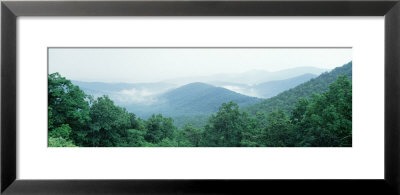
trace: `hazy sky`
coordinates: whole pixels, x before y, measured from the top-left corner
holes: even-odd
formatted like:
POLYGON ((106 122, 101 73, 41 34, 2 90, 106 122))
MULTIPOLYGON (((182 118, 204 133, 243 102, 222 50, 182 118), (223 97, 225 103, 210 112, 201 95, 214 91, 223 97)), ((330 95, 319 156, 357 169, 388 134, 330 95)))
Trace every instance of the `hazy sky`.
POLYGON ((49 48, 49 73, 58 72, 67 79, 85 81, 114 82, 155 82, 173 78, 197 76, 203 76, 221 73, 239 73, 254 70, 276 71, 286 69, 298 67, 309 66, 330 69, 340 66, 352 60, 352 52, 351 48, 258 48, 238 48, 234 49, 230 48, 205 48, 201 49, 197 48, 112 48, 49 48))

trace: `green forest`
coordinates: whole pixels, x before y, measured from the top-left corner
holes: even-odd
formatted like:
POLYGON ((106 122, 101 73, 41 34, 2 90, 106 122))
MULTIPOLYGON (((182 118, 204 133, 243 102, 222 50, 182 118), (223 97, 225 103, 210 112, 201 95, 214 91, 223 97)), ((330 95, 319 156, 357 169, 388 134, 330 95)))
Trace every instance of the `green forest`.
POLYGON ((146 119, 139 118, 133 113, 117 105, 107 96, 95 98, 86 94, 69 80, 57 73, 48 74, 48 147, 55 147, 352 147, 352 97, 351 62, 330 72, 323 74, 316 78, 271 98, 244 108, 239 108, 238 104, 232 101, 221 104, 217 112, 207 118, 204 126, 200 128, 195 127, 189 123, 185 124, 183 128, 176 128, 173 119, 156 113, 146 119), (350 74, 343 69, 350 67, 350 74))

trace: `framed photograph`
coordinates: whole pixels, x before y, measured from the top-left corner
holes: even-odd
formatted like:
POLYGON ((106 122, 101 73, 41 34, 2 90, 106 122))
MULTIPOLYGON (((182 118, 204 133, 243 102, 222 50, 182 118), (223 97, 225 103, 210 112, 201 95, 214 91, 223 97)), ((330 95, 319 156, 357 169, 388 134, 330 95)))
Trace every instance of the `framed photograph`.
POLYGON ((148 194, 171 193, 196 194, 275 193, 343 194, 366 193, 400 194, 399 175, 399 124, 397 120, 399 109, 399 44, 400 6, 398 0, 378 1, 268 1, 128 1, 1 1, 1 192, 7 194, 148 194))
POLYGON ((247 48, 233 47, 208 47, 108 48, 57 48, 49 47, 48 53, 48 147, 252 147, 352 147, 352 48, 269 48, 251 47, 247 48), (290 60, 281 57, 286 55, 290 60))

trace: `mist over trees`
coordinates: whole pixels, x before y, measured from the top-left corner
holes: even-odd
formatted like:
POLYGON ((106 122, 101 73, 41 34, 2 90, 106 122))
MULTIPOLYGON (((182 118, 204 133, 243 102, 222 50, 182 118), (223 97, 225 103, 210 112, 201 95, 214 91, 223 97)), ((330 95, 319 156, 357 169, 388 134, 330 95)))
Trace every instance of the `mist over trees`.
POLYGON ((352 147, 352 87, 351 78, 347 73, 341 74, 336 71, 334 76, 326 72, 326 83, 320 84, 311 80, 312 85, 299 85, 309 91, 311 95, 303 96, 296 94, 297 88, 282 93, 279 103, 265 110, 265 106, 271 104, 269 99, 241 110, 237 103, 231 101, 221 104, 217 112, 207 117, 205 126, 197 128, 188 122, 182 129, 175 126, 173 119, 157 113, 146 119, 139 118, 133 113, 117 105, 107 96, 102 96, 95 99, 82 91, 79 87, 72 84, 69 80, 57 73, 48 75, 48 147, 190 147, 352 147))

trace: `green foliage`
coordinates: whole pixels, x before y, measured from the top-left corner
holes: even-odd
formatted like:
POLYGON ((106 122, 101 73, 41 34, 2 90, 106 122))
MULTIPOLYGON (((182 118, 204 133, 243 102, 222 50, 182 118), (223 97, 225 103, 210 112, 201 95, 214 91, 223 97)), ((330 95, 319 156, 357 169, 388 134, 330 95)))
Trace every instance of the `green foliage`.
POLYGON ((137 119, 135 114, 133 113, 129 113, 129 119, 131 124, 130 128, 135 129, 143 128, 140 126, 140 121, 137 119))
POLYGON ((72 130, 68 124, 62 124, 61 126, 56 128, 49 132, 49 136, 54 138, 61 137, 65 139, 69 139, 70 134, 72 130))
POLYGON ((203 146, 214 146, 231 147, 235 147, 240 146, 242 136, 242 132, 246 127, 245 123, 247 118, 247 114, 239 112, 239 106, 233 102, 223 103, 219 110, 215 115, 211 115, 209 119, 209 123, 205 127, 204 134, 204 138, 201 144, 203 146))
POLYGON ((48 130, 50 133, 50 130, 54 129, 54 124, 53 126, 54 121, 52 111, 52 107, 48 106, 48 130))
POLYGON ((265 146, 266 136, 265 127, 267 124, 267 118, 265 114, 263 113, 257 113, 256 117, 254 118, 248 118, 246 123, 247 127, 245 129, 242 133, 242 135, 241 146, 246 147, 263 147, 265 146))
POLYGON ((198 128, 202 128, 207 124, 210 114, 194 114, 187 113, 177 116, 173 116, 174 124, 178 129, 183 129, 185 128, 187 124, 189 124, 194 127, 198 128))
POLYGON ((338 77, 336 81, 332 83, 327 91, 321 94, 314 94, 310 99, 299 98, 291 113, 289 118, 283 110, 272 111, 268 114, 265 121, 265 114, 261 113, 257 114, 256 118, 249 119, 247 123, 250 127, 248 130, 243 132, 243 137, 241 143, 242 146, 247 146, 288 147, 347 147, 352 146, 352 85, 346 74, 338 77))
POLYGON ((349 80, 346 75, 339 77, 336 82, 331 84, 328 91, 320 95, 314 95, 305 112, 303 120, 300 121, 298 129, 303 129, 304 133, 304 139, 301 144, 305 146, 336 146, 347 147, 352 145, 352 85, 350 80, 349 80))
POLYGON ((97 98, 92 104, 90 111, 90 116, 92 120, 90 126, 90 133, 88 134, 89 142, 93 146, 103 147, 118 146, 118 143, 127 138, 128 134, 128 129, 132 127, 131 121, 131 117, 128 112, 124 109, 118 106, 114 105, 113 101, 106 96, 97 98))
POLYGON ((144 138, 145 132, 144 132, 140 130, 133 129, 129 129, 127 130, 128 134, 127 139, 126 138, 125 142, 119 144, 119 146, 132 147, 140 147, 145 145, 146 143, 145 139, 144 138))
POLYGON ((186 124, 184 129, 179 131, 177 139, 179 148, 180 147, 198 147, 202 138, 203 134, 203 132, 201 129, 193 127, 191 124, 186 124))
POLYGON ((157 143, 161 141, 166 138, 172 139, 173 137, 174 132, 177 128, 173 125, 173 121, 172 118, 165 118, 160 114, 156 115, 152 115, 145 123, 145 124, 147 131, 145 138, 146 141, 152 143, 157 143))
POLYGON ((266 126, 266 146, 273 147, 279 147, 294 146, 294 136, 293 127, 290 122, 289 118, 286 115, 284 111, 280 110, 277 111, 273 112, 272 112, 267 116, 267 120, 268 122, 266 126))
POLYGON ((71 136, 75 143, 82 144, 84 138, 87 134, 87 125, 90 120, 89 113, 89 104, 86 100, 88 96, 78 87, 73 85, 70 81, 63 77, 58 73, 53 73, 48 76, 48 108, 49 114, 48 127, 49 133, 55 128, 59 127, 64 124, 68 124, 73 131, 71 136))
POLYGON ((74 145, 72 141, 64 139, 65 138, 60 137, 56 138, 52 137, 49 137, 48 142, 48 147, 76 147, 78 146, 74 145))
POLYGON ((309 100, 305 98, 299 98, 297 103, 294 107, 291 113, 291 120, 293 124, 298 124, 304 119, 305 115, 305 113, 309 104, 309 100))
POLYGON ((165 138, 155 146, 159 147, 178 147, 178 142, 177 144, 176 140, 171 139, 167 137, 168 138, 165 138))

